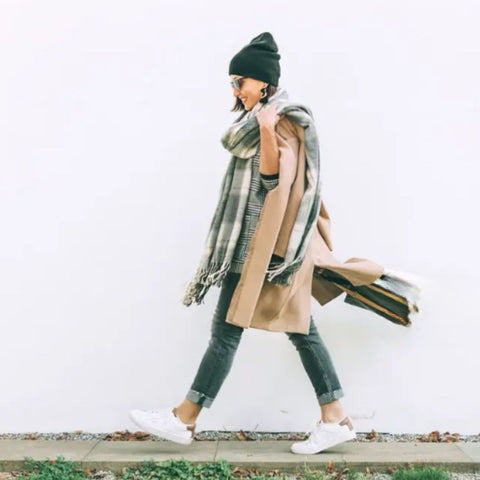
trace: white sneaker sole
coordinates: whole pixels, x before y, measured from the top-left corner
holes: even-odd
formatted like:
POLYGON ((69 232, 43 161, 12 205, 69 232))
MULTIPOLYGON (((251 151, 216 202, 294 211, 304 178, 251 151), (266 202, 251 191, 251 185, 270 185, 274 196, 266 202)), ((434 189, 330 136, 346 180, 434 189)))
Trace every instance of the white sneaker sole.
POLYGON ((309 451, 302 451, 301 442, 298 446, 298 450, 297 451, 294 443, 291 447, 291 452, 297 454, 303 454, 307 455, 312 454, 316 454, 334 446, 356 438, 356 430, 349 430, 347 434, 341 437, 337 437, 337 439, 333 438, 328 444, 322 446, 317 449, 309 451))
POLYGON ((164 439, 172 441, 181 444, 188 445, 192 443, 194 437, 187 438, 183 436, 174 434, 174 433, 154 428, 143 422, 142 419, 136 417, 134 413, 131 410, 129 413, 129 418, 138 426, 144 431, 160 437, 164 439))

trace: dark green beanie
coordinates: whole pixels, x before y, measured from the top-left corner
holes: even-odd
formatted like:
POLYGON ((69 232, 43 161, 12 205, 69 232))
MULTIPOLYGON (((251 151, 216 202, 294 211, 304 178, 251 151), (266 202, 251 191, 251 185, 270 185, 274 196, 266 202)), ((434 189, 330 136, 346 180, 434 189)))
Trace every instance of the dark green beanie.
POLYGON ((278 52, 278 47, 270 32, 264 32, 254 38, 233 57, 229 65, 229 75, 239 75, 254 78, 272 85, 277 86, 280 75, 280 66, 279 61, 281 56, 278 52))

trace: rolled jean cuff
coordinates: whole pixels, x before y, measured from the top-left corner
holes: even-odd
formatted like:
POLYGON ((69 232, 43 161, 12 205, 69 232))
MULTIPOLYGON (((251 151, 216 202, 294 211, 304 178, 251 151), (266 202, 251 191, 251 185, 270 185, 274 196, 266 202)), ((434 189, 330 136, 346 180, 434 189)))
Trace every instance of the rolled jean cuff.
POLYGON ((316 397, 320 405, 326 404, 331 402, 344 396, 344 392, 341 388, 340 389, 334 390, 330 392, 327 392, 316 397))
POLYGON ((187 393, 186 398, 195 403, 204 407, 209 408, 213 402, 214 399, 202 393, 192 389, 188 389, 190 390, 187 393))

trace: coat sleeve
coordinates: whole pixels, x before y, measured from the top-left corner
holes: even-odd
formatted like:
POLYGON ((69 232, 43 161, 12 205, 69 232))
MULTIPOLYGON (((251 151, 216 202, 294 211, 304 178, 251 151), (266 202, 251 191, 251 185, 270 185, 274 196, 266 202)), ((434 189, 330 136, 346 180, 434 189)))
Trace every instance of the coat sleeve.
POLYGON ((300 139, 293 122, 286 117, 281 118, 276 127, 276 136, 280 158, 283 157, 283 162, 286 162, 291 165, 290 171, 293 172, 293 176, 290 180, 291 185, 294 181, 298 166, 298 156, 300 144, 300 139))
MULTIPOLYGON (((299 139, 295 128, 291 121, 287 118, 283 116, 277 124, 275 131, 275 146, 273 147, 269 145, 262 146, 264 155, 276 155, 289 157, 290 160, 296 162, 296 157, 299 146, 299 139)), ((260 177, 263 185, 268 191, 274 188, 279 184, 279 173, 269 175, 260 173, 260 177)))
POLYGON ((290 237, 295 224, 295 220, 305 191, 304 158, 304 152, 302 144, 301 130, 294 125, 292 121, 285 117, 278 122, 276 131, 280 154, 280 175, 283 175, 282 183, 287 190, 288 197, 288 201, 284 215, 274 248, 274 253, 281 257, 285 257, 287 250, 290 237))
MULTIPOLYGON (((273 142, 269 142, 264 145, 262 143, 262 154, 269 156, 273 155, 278 156, 286 155, 293 158, 298 150, 299 139, 296 131, 291 121, 285 117, 280 118, 280 119, 275 127, 275 134, 272 138, 273 142)), ((271 190, 277 186, 279 181, 279 173, 268 175, 260 172, 260 179, 263 185, 267 190, 271 190)))
MULTIPOLYGON (((263 161, 269 163, 278 163, 279 151, 277 136, 277 132, 273 131, 266 135, 264 139, 261 134, 261 143, 260 164, 261 166, 263 161)), ((279 184, 279 173, 277 169, 277 173, 270 174, 260 173, 260 179, 263 186, 266 190, 272 190, 279 184)))

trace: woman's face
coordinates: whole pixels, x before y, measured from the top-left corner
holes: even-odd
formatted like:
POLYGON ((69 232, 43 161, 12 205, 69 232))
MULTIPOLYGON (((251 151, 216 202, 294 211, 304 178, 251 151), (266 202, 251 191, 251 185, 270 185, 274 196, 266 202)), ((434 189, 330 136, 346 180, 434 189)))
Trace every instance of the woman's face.
POLYGON ((239 97, 241 99, 246 110, 251 110, 257 103, 260 99, 262 95, 261 89, 269 84, 250 77, 243 77, 239 75, 230 75, 230 79, 232 80, 236 78, 242 78, 241 89, 233 88, 234 94, 235 97, 239 97))

